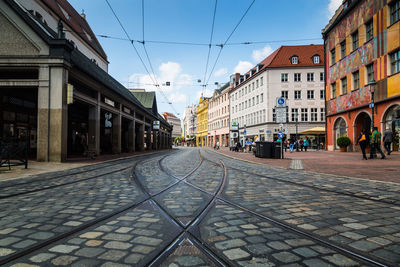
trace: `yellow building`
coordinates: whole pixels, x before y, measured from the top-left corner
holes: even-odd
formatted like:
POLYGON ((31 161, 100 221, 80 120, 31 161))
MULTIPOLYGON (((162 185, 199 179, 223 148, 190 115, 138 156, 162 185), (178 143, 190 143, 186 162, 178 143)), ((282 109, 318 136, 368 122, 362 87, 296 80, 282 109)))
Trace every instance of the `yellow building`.
POLYGON ((197 124, 196 145, 198 146, 208 146, 208 103, 210 98, 207 98, 202 96, 197 107, 197 124))

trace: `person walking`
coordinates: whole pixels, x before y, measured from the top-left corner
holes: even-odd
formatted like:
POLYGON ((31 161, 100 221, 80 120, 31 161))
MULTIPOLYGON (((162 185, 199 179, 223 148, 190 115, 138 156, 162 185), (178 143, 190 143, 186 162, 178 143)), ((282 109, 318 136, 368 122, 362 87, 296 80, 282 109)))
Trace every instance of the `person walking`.
POLYGON ((381 155, 381 159, 385 159, 385 156, 381 149, 380 145, 381 141, 381 133, 379 132, 377 127, 374 127, 374 130, 372 134, 372 144, 376 152, 377 150, 381 155))
POLYGON ((367 160, 367 158, 366 154, 365 149, 367 145, 367 141, 365 131, 366 130, 362 129, 359 136, 357 140, 357 142, 360 146, 362 152, 363 158, 363 159, 367 160))
POLYGON ((309 145, 309 139, 307 136, 304 140, 303 144, 305 152, 307 152, 307 148, 309 145))
POLYGON ((289 145, 290 153, 292 153, 294 148, 295 142, 293 139, 289 141, 289 145))
POLYGON ((383 138, 384 146, 386 150, 388 155, 390 155, 391 151, 391 144, 393 141, 393 134, 391 130, 387 129, 386 129, 383 135, 383 138))

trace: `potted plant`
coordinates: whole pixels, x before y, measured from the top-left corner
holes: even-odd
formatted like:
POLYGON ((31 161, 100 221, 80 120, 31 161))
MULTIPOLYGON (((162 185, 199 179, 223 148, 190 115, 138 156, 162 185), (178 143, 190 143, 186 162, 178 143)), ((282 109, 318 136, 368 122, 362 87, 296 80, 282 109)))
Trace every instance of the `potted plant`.
POLYGON ((340 148, 340 151, 343 152, 347 152, 347 147, 350 145, 351 141, 347 136, 342 136, 337 139, 337 144, 340 148))

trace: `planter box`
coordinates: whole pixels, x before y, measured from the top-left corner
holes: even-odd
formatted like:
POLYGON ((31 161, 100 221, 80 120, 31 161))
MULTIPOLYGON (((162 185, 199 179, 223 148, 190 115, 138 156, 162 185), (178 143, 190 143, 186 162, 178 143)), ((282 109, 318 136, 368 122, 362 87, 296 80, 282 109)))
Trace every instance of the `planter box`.
POLYGON ((347 147, 340 147, 340 152, 347 152, 347 147))

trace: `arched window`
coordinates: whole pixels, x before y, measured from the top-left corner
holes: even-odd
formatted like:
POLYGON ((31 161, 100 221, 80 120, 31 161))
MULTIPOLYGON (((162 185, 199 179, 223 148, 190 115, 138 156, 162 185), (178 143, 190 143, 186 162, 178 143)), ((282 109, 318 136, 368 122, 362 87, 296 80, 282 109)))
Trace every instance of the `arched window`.
POLYGON ((334 125, 334 130, 335 144, 335 148, 338 149, 339 149, 339 146, 338 146, 336 141, 339 137, 344 136, 348 136, 348 129, 346 121, 342 118, 338 118, 340 119, 337 119, 334 125))

